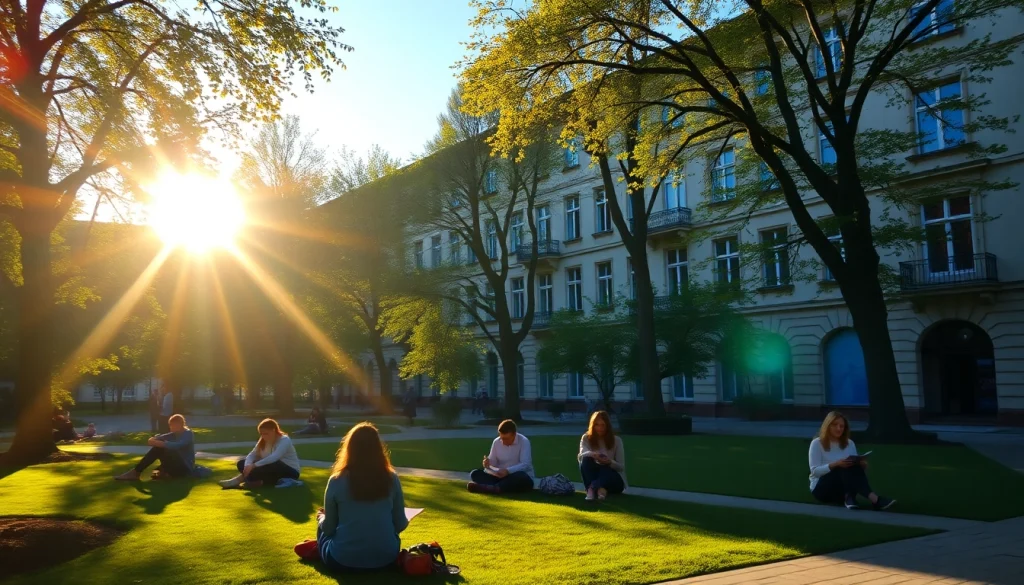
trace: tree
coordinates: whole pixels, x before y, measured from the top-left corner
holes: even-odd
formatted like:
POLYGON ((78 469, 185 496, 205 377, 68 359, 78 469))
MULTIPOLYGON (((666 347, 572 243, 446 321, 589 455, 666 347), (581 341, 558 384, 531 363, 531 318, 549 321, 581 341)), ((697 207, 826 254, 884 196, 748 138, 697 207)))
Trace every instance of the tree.
POLYGON ((535 280, 541 251, 552 245, 549 234, 538 233, 535 208, 542 180, 558 163, 548 127, 536 129, 502 159, 493 156, 486 139, 495 120, 493 115, 466 114, 460 87, 451 93, 446 111, 438 116, 439 132, 427 145, 428 156, 419 163, 420 171, 410 173, 413 188, 427 184, 431 197, 421 199, 426 207, 420 210, 421 221, 412 229, 437 231, 449 237, 449 263, 420 272, 420 294, 433 294, 462 306, 494 347, 503 365, 506 416, 516 419, 521 417, 517 361, 520 347, 531 329, 535 312, 535 280), (514 272, 519 273, 517 264, 522 267, 522 297, 518 301, 505 296, 514 272), (468 251, 468 258, 463 256, 463 245, 468 251))
MULTIPOLYGON (((163 6, 142 0, 96 1, 47 6, 46 2, 9 3, 0 16, 0 91, 7 106, 0 114, 0 186, 0 216, 12 224, 20 237, 19 252, 23 281, 19 293, 19 365, 16 390, 19 413, 16 437, 4 460, 10 464, 37 461, 55 450, 48 424, 50 377, 58 358, 51 349, 55 334, 51 236, 89 180, 121 181, 126 185, 145 180, 155 154, 177 162, 200 152, 199 143, 211 125, 231 131, 239 123, 274 116, 297 71, 309 88, 316 72, 327 78, 339 62, 336 51, 350 49, 336 40, 342 31, 323 18, 298 17, 294 3, 282 0, 265 3, 204 2, 201 10, 168 12, 163 6)), ((330 10, 323 0, 301 3, 323 14, 330 10)))
POLYGON ((882 127, 865 115, 866 107, 905 105, 912 96, 927 96, 951 65, 965 71, 971 84, 984 83, 991 69, 1009 64, 1015 41, 982 36, 953 43, 927 42, 940 33, 1014 14, 1022 8, 1020 0, 848 0, 840 2, 745 0, 731 14, 708 0, 682 4, 667 0, 539 1, 516 13, 505 9, 502 2, 480 2, 474 54, 464 74, 468 92, 484 107, 511 113, 502 117, 494 142, 507 149, 524 127, 532 124, 530 112, 549 120, 553 109, 599 153, 606 145, 615 120, 641 119, 635 134, 642 148, 630 149, 625 156, 636 160, 622 168, 631 195, 693 158, 714 160, 732 144, 763 170, 754 182, 768 188, 734 194, 720 184, 722 206, 707 213, 737 220, 766 205, 785 202, 800 232, 785 241, 786 246, 809 245, 835 278, 848 307, 865 354, 870 404, 869 433, 894 440, 911 436, 889 335, 883 254, 920 241, 924 235, 907 221, 904 209, 928 194, 950 189, 975 193, 1009 187, 1006 181, 981 181, 954 174, 948 179, 916 180, 902 156, 921 148, 959 146, 963 160, 1000 153, 1005 147, 991 143, 960 144, 967 132, 1008 129, 1009 119, 983 115, 951 117, 940 112, 975 110, 984 103, 983 94, 913 98, 926 111, 921 133, 882 127), (829 228, 810 209, 809 195, 822 198, 843 241, 842 251, 829 240, 829 228), (836 159, 822 161, 805 139, 808 127, 827 144, 836 159), (949 129, 950 142, 935 144, 938 136, 927 129, 940 124, 949 129))

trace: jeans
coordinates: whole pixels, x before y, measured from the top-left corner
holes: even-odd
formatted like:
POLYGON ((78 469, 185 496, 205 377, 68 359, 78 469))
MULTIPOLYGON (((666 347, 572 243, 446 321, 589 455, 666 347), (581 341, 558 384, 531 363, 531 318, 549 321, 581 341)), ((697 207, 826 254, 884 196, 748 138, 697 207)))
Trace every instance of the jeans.
POLYGON ((395 568, 396 564, 389 564, 382 567, 374 568, 361 568, 349 567, 341 564, 337 561, 332 552, 335 547, 332 537, 327 536, 322 526, 325 517, 321 515, 317 519, 317 533, 316 538, 321 559, 326 569, 332 573, 355 573, 379 571, 384 569, 395 568))
POLYGON ((859 464, 846 468, 836 468, 820 478, 812 491, 812 495, 822 503, 843 504, 847 496, 861 495, 866 498, 872 491, 864 470, 859 464))
POLYGON ((620 474, 608 465, 602 465, 598 463, 591 457, 584 457, 580 465, 580 472, 583 480, 584 488, 592 488, 596 490, 602 488, 611 494, 617 494, 622 493, 625 487, 624 482, 620 474))
POLYGON ((298 431, 294 432, 290 434, 297 435, 310 435, 321 434, 321 429, 318 423, 309 423, 306 427, 298 431))
POLYGON ((174 450, 161 447, 152 447, 146 454, 135 468, 135 472, 141 473, 154 462, 159 460, 160 464, 159 468, 162 473, 167 474, 173 477, 187 477, 191 475, 191 471, 185 462, 180 453, 174 450))
POLYGON ((472 481, 477 484, 497 486, 502 492, 526 492, 532 490, 534 483, 532 478, 524 471, 518 471, 510 474, 503 478, 499 478, 487 473, 482 469, 478 469, 471 472, 470 476, 472 481))
MULTIPOLYGON (((299 471, 280 461, 275 462, 262 466, 254 466, 246 480, 250 482, 259 481, 274 485, 282 478, 299 479, 299 471)), ((243 472, 245 465, 245 459, 240 459, 237 464, 237 468, 239 473, 243 472)))

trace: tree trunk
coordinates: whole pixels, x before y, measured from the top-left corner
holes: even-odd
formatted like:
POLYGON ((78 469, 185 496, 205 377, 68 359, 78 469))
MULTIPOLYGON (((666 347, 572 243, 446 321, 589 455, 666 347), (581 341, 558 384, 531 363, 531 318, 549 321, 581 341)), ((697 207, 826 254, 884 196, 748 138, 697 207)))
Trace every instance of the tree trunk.
POLYGON ((636 300, 637 340, 641 381, 644 393, 644 400, 647 414, 657 416, 665 415, 665 408, 661 388, 660 368, 655 327, 654 296, 646 254, 646 243, 642 254, 632 253, 636 287, 636 300))
MULTIPOLYGON (((518 363, 519 352, 517 345, 509 344, 504 344, 505 346, 499 349, 503 372, 503 379, 505 387, 505 394, 504 417, 518 421, 522 421, 521 408, 521 398, 519 394, 518 363)), ((502 339, 507 338, 502 335, 502 339)))
POLYGON ((888 310, 878 278, 868 282, 861 281, 853 295, 844 295, 863 351, 868 384, 869 406, 869 424, 867 434, 873 438, 885 441, 904 441, 916 436, 907 418, 888 325, 888 310))
POLYGON ((379 336, 375 332, 371 336, 372 349, 376 364, 376 368, 380 382, 380 395, 382 401, 389 400, 392 394, 392 383, 390 370, 387 366, 383 349, 383 345, 379 336))
POLYGON ((16 432, 12 446, 3 459, 6 465, 19 466, 39 462, 57 450, 53 439, 51 425, 51 379, 54 368, 52 317, 54 302, 50 241, 50 230, 40 226, 22 226, 21 258, 23 274, 23 284, 19 292, 18 347, 18 366, 15 391, 15 401, 17 416, 16 432))

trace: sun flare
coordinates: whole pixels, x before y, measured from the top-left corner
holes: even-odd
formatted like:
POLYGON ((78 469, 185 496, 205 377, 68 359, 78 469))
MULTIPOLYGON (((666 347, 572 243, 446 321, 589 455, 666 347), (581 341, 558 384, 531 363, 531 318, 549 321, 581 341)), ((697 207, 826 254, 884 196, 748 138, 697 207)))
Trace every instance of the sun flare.
POLYGON ((167 246, 182 247, 201 254, 215 248, 230 248, 245 220, 243 205, 230 181, 199 174, 166 173, 148 189, 153 198, 149 210, 149 223, 167 246))

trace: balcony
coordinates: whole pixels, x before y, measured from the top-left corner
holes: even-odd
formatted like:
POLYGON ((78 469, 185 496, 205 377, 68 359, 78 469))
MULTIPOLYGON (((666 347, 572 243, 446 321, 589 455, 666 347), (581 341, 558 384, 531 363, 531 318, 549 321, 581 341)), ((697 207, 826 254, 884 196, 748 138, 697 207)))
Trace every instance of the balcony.
POLYGON ((531 330, 535 331, 540 330, 550 329, 552 313, 549 311, 545 311, 535 310, 531 330))
MULTIPOLYGON (((656 313, 670 310, 673 306, 673 295, 667 295, 665 296, 655 296, 653 300, 653 306, 656 313)), ((636 308, 636 300, 632 298, 629 302, 629 315, 635 315, 637 311, 636 308)))
POLYGON ((954 256, 945 261, 938 261, 931 259, 901 262, 899 266, 901 291, 906 292, 924 292, 957 288, 977 288, 998 283, 997 259, 994 254, 981 254, 954 256))
MULTIPOLYGON (((539 264, 545 264, 551 267, 561 254, 560 249, 560 242, 556 240, 545 240, 537 243, 537 250, 536 257, 539 264)), ((529 262, 533 253, 532 243, 526 243, 519 245, 516 250, 517 261, 521 264, 525 264, 529 262)))
POLYGON ((674 237, 680 235, 682 231, 687 230, 691 227, 692 221, 692 211, 688 208, 680 207, 659 211, 651 214, 648 220, 648 236, 651 240, 655 240, 674 237))

